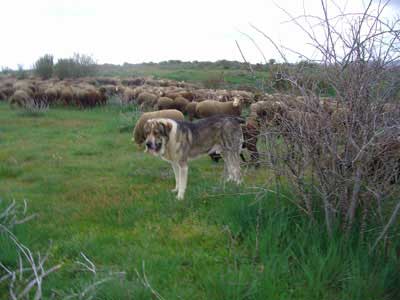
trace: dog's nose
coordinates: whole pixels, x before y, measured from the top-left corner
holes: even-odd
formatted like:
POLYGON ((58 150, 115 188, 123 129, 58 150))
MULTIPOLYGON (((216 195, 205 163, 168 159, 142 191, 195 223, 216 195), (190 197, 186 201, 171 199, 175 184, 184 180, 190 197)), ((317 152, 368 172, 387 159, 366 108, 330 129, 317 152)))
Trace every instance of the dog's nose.
POLYGON ((147 142, 146 145, 147 147, 151 149, 152 143, 151 142, 147 142))

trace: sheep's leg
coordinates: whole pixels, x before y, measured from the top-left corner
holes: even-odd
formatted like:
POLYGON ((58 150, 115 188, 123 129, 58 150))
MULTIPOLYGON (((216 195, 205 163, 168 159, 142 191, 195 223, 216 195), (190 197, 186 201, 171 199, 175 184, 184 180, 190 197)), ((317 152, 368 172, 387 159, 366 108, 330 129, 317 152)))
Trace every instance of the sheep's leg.
POLYGON ((179 177, 180 177, 179 181, 179 185, 177 199, 179 200, 183 200, 187 184, 188 168, 188 167, 187 163, 180 163, 179 166, 179 177))
POLYGON ((170 191, 172 192, 178 192, 180 179, 179 171, 179 167, 177 163, 173 162, 171 164, 174 172, 175 178, 175 188, 170 191))

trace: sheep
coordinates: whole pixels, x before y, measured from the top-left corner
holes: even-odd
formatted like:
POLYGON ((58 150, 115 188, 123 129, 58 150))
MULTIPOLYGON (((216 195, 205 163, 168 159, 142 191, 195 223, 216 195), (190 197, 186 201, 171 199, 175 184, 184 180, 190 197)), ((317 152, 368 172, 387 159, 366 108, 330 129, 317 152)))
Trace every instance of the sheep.
POLYGON ((52 86, 45 89, 44 93, 46 100, 47 98, 48 103, 53 103, 57 101, 59 97, 59 90, 54 86, 52 86))
POLYGON ((174 100, 170 98, 166 97, 159 97, 157 101, 156 108, 157 110, 174 109, 174 100))
POLYGON ((96 83, 102 85, 112 85, 114 86, 118 84, 119 80, 114 78, 102 77, 99 77, 95 78, 96 83))
POLYGON ((22 90, 26 92, 29 96, 33 96, 35 94, 36 90, 35 86, 29 81, 18 81, 16 82, 15 82, 13 87, 16 91, 18 90, 22 90))
POLYGON ((234 101, 224 102, 220 102, 212 100, 207 100, 197 103, 196 108, 196 115, 203 118, 215 115, 223 115, 223 114, 227 115, 240 116, 241 114, 241 109, 240 100, 237 98, 235 98, 234 101))
POLYGON ((65 86, 61 88, 60 95, 60 101, 65 105, 70 105, 73 103, 74 93, 73 89, 69 86, 65 86))
POLYGON ((145 140, 145 136, 143 131, 143 127, 146 121, 153 118, 167 118, 175 120, 180 121, 184 120, 184 116, 181 111, 175 110, 159 110, 161 111, 156 111, 143 113, 136 123, 133 133, 133 141, 138 145, 142 145, 145 140))
POLYGON ((7 82, 5 82, 0 85, 0 94, 2 94, 4 100, 12 96, 14 92, 13 84, 7 84, 7 82))
POLYGON ((196 108, 198 103, 196 102, 191 102, 186 106, 186 110, 189 120, 192 121, 193 119, 198 117, 196 113, 196 108))
POLYGON ((186 112, 186 109, 187 105, 191 102, 185 98, 181 96, 178 96, 174 101, 174 108, 184 113, 186 112))
POLYGON ((0 102, 1 100, 5 100, 9 97, 7 96, 6 95, 3 91, 4 90, 0 89, 0 102))
POLYGON ((183 91, 179 93, 181 97, 182 97, 188 100, 189 101, 193 101, 195 98, 195 96, 193 92, 189 91, 183 91))
POLYGON ((170 91, 167 91, 163 93, 165 97, 167 97, 174 100, 175 99, 181 95, 178 91, 174 90, 173 91, 169 90, 170 91))
POLYGON ((274 125, 278 125, 278 124, 281 118, 280 117, 286 113, 288 109, 288 107, 282 102, 260 101, 259 102, 251 104, 250 109, 251 113, 256 114, 258 118, 262 121, 262 124, 264 124, 268 126, 274 125))
POLYGON ((118 91, 118 87, 115 86, 111 84, 106 84, 101 86, 100 86, 99 90, 100 92, 108 97, 110 97, 116 95, 118 91))
POLYGON ((139 86, 144 84, 145 80, 144 78, 140 77, 136 78, 128 78, 121 81, 122 84, 126 86, 139 86))
POLYGON ((11 107, 16 107, 16 106, 20 107, 24 107, 30 100, 30 95, 24 90, 16 90, 9 100, 9 105, 10 103, 11 107))
POLYGON ((93 86, 82 85, 74 87, 74 98, 76 102, 76 105, 82 107, 80 108, 92 107, 103 104, 107 101, 106 100, 105 96, 98 91, 93 87, 93 86))
POLYGON ((144 92, 138 95, 137 102, 140 106, 142 110, 152 109, 155 105, 157 102, 158 96, 154 94, 146 92, 144 92))
MULTIPOLYGON (((125 88, 121 89, 121 90, 123 94, 122 98, 125 103, 128 103, 133 102, 136 97, 135 96, 135 90, 128 87, 129 88, 125 88)), ((121 87, 118 87, 118 91, 120 88, 121 87)))
POLYGON ((134 88, 133 93, 134 100, 135 99, 137 99, 141 93, 146 92, 146 87, 142 86, 134 88))

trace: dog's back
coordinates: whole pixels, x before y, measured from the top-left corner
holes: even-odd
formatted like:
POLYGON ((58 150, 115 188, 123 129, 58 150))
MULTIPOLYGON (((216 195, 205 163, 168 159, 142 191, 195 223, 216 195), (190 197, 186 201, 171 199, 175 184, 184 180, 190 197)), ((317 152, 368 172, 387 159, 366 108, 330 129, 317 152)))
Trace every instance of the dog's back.
POLYGON ((186 143, 188 153, 190 158, 197 156, 197 155, 209 153, 212 149, 219 146, 223 152, 228 148, 236 148, 240 149, 243 138, 240 123, 240 118, 222 115, 202 119, 195 122, 179 121, 176 122, 178 126, 178 133, 181 137, 178 136, 178 140, 183 141, 184 147, 186 143))

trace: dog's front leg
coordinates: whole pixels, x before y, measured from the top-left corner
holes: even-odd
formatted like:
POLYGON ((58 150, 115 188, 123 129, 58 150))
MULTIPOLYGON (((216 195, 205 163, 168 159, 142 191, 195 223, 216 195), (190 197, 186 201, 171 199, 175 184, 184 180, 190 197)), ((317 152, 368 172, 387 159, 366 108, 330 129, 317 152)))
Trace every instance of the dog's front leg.
POLYGON ((179 185, 177 199, 179 200, 183 200, 187 184, 188 168, 188 167, 187 163, 180 163, 179 166, 179 185))
POLYGON ((171 164, 174 172, 175 178, 175 188, 170 191, 174 192, 178 192, 179 188, 180 177, 179 172, 179 167, 177 163, 173 162, 171 164))

